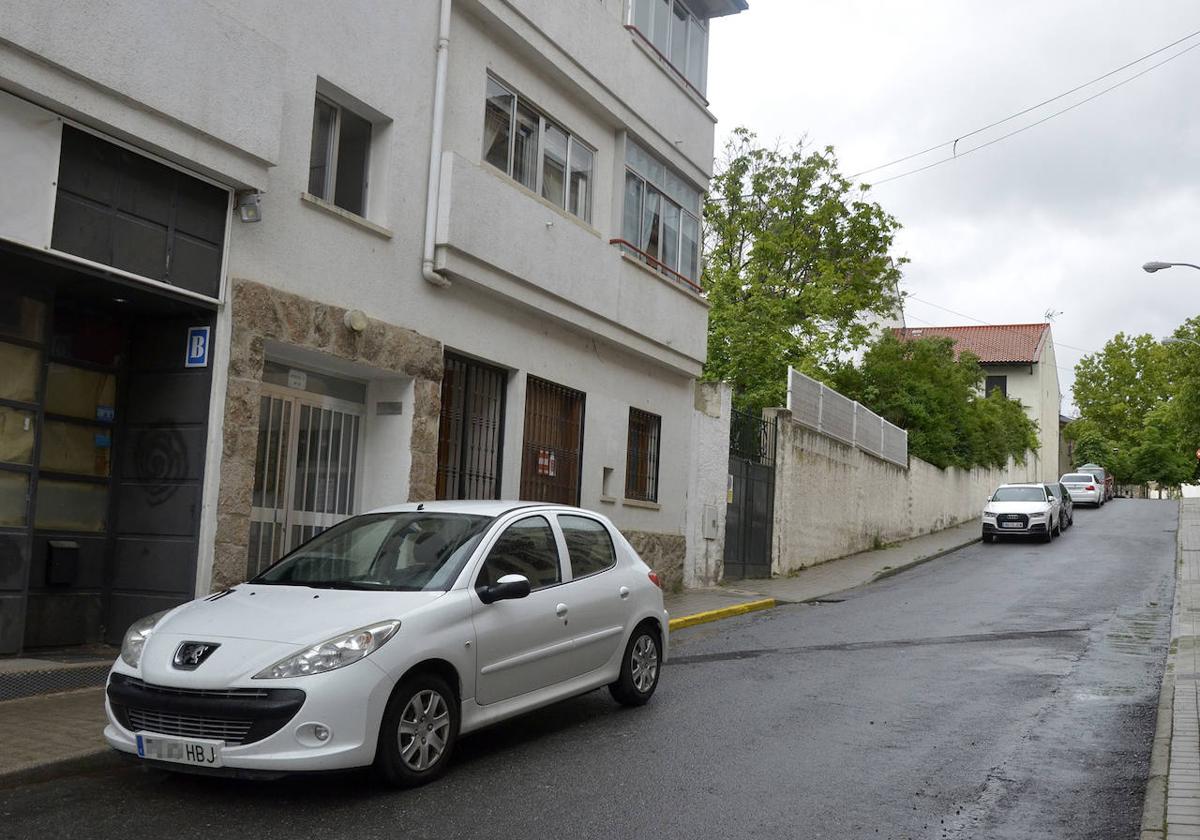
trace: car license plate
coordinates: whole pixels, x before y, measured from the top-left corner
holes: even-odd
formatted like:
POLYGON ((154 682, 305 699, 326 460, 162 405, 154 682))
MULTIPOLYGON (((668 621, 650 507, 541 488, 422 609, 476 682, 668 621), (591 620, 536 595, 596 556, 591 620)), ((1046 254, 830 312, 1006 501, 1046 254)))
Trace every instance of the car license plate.
POLYGON ((222 750, 224 745, 223 741, 191 739, 180 739, 137 734, 138 757, 149 759, 205 767, 223 767, 222 750))
POLYGON ((1020 522, 1005 522, 1001 523, 1001 528, 1012 528, 1019 529, 1023 527, 1020 522))

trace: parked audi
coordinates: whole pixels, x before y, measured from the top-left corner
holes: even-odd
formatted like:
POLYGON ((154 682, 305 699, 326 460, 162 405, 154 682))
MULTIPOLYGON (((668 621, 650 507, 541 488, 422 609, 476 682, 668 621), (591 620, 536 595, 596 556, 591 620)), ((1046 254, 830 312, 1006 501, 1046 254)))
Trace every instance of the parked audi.
POLYGON ((1088 472, 1065 473, 1059 480, 1067 489, 1076 504, 1089 504, 1098 507, 1104 503, 1105 495, 1105 489, 1103 481, 1098 481, 1094 475, 1088 472))
POLYGON ((374 765, 389 782, 401 786, 424 784, 444 772, 460 735, 605 685, 618 703, 639 707, 653 696, 668 649, 668 619, 657 577, 607 518, 583 509, 541 504, 490 502, 438 502, 392 507, 357 516, 327 530, 246 583, 138 621, 129 629, 108 681, 106 738, 111 747, 167 769, 267 775, 374 765))
POLYGON ((1061 506, 1044 484, 1002 484, 988 499, 982 514, 982 538, 985 543, 993 542, 1003 536, 1038 536, 1047 543, 1061 532, 1061 506))

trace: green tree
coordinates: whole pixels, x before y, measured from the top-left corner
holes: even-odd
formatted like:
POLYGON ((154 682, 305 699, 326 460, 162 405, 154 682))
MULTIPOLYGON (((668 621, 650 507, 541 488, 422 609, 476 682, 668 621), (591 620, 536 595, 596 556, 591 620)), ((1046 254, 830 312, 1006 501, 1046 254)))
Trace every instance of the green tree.
POLYGON ((1169 397, 1168 348, 1162 346, 1149 334, 1133 336, 1118 333, 1097 353, 1084 356, 1076 366, 1076 377, 1073 390, 1075 402, 1082 416, 1090 421, 1103 438, 1123 450, 1132 449, 1140 438, 1148 413, 1169 397))
POLYGON ((1096 463, 1108 467, 1113 452, 1114 446, 1100 431, 1096 423, 1087 417, 1070 422, 1064 431, 1064 437, 1074 443, 1072 468, 1087 463, 1096 463))
POLYGON ((845 354, 865 346, 871 336, 870 315, 884 316, 894 312, 899 302, 900 266, 906 261, 890 255, 898 222, 839 172, 832 147, 812 152, 800 145, 782 151, 762 147, 747 129, 735 130, 726 150, 726 160, 714 177, 705 207, 706 239, 705 287, 711 305, 705 377, 732 382, 737 407, 753 410, 784 403, 787 366, 818 376, 845 354))
POLYGON ((1037 447, 1036 424, 1026 415, 1020 403, 995 392, 985 398, 980 392, 984 375, 977 358, 968 352, 955 357, 953 341, 942 337, 904 342, 887 333, 869 348, 858 367, 841 366, 833 377, 834 386, 908 432, 909 453, 939 467, 1005 466, 1010 456, 1023 463, 1027 450, 1037 447))
POLYGON ((1139 442, 1130 455, 1133 482, 1141 484, 1153 482, 1163 486, 1174 487, 1191 480, 1196 472, 1196 459, 1183 442, 1178 424, 1169 405, 1164 403, 1148 412, 1139 442))

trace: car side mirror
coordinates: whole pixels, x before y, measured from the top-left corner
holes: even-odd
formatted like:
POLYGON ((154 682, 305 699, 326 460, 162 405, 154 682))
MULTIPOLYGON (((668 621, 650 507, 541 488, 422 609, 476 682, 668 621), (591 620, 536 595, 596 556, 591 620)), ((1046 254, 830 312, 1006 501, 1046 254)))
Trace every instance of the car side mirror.
POLYGON ((503 600, 518 599, 526 597, 530 594, 531 588, 529 581, 525 576, 517 574, 509 574, 501 577, 495 584, 477 588, 477 593, 483 603, 490 604, 503 600))

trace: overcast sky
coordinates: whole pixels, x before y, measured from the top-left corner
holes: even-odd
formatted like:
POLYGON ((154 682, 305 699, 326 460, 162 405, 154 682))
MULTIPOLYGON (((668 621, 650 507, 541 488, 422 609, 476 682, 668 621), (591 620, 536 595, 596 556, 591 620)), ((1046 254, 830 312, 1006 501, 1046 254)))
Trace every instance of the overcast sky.
MULTIPOLYGON (((1167 335, 1183 318, 1200 313, 1200 272, 1181 267, 1149 276, 1139 266, 1149 259, 1200 261, 1200 53, 1200 47, 1137 79, 1031 130, 934 169, 874 187, 870 194, 903 224, 896 251, 911 260, 905 274, 908 326, 975 324, 929 303, 994 323, 1038 323, 1049 308, 1059 312, 1053 322, 1064 411, 1071 406, 1072 369, 1083 350, 1097 350, 1118 331, 1167 335)), ((958 136, 1074 87, 1200 29, 1200 4, 1194 0, 1003 0, 752 0, 749 12, 713 22, 708 96, 719 119, 718 148, 731 128, 744 124, 768 142, 799 140, 836 147, 843 173, 854 173, 958 136)), ((1199 36, 1080 93, 959 144, 959 152, 1047 115, 1200 41, 1199 36)), ((893 175, 949 155, 945 149, 861 178, 867 180, 893 175)))

